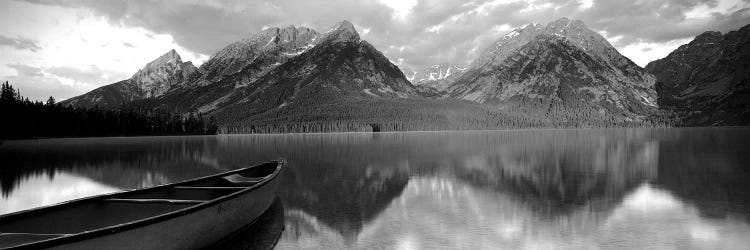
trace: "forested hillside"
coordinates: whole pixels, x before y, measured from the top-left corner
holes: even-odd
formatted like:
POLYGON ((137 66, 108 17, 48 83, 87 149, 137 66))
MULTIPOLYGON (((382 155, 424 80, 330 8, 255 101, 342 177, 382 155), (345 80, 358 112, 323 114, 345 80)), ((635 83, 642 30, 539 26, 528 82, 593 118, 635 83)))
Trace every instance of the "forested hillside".
POLYGON ((432 99, 403 99, 397 100, 378 99, 374 100, 349 100, 345 103, 322 103, 310 104, 311 108, 300 106, 250 117, 237 116, 215 117, 223 125, 220 133, 269 133, 324 132, 369 132, 404 131, 470 130, 514 129, 523 128, 547 128, 624 127, 657 126, 668 126, 670 119, 664 114, 655 115, 647 120, 640 122, 599 118, 594 110, 582 110, 578 112, 571 112, 567 109, 551 110, 545 115, 530 115, 522 109, 512 110, 501 110, 467 101, 447 99, 438 100, 432 99))
POLYGON ((213 121, 191 114, 185 116, 167 113, 137 109, 106 110, 97 108, 79 108, 57 104, 52 97, 45 103, 29 101, 22 96, 6 81, 2 86, 2 92, 0 98, 0 113, 4 119, 0 123, 0 139, 16 139, 62 137, 128 136, 169 135, 185 135, 216 134, 218 127, 213 121))

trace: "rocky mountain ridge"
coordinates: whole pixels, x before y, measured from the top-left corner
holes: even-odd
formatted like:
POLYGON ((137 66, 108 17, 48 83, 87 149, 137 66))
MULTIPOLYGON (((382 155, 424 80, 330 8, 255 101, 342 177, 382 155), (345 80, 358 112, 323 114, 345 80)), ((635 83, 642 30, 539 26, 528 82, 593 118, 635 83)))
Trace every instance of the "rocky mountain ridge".
POLYGON ((85 94, 71 98, 62 102, 63 104, 68 105, 87 107, 97 106, 105 108, 115 108, 132 101, 161 96, 173 89, 185 86, 187 79, 198 70, 191 62, 183 62, 179 54, 175 50, 171 50, 150 62, 137 72, 129 79, 95 89, 85 94))
POLYGON ((568 117, 578 110, 590 110, 588 119, 629 121, 643 121, 656 107, 656 93, 653 87, 654 77, 617 52, 602 36, 586 27, 581 21, 562 18, 546 25, 532 24, 512 31, 499 39, 471 64, 469 70, 453 83, 449 89, 453 97, 492 105, 502 109, 520 109, 546 117, 557 116, 564 120, 575 120, 580 118, 568 117))
POLYGON ((652 62, 646 65, 646 69, 657 77, 656 89, 659 95, 659 105, 664 109, 677 112, 685 125, 750 125, 750 76, 750 25, 746 25, 738 30, 729 32, 725 34, 713 31, 705 32, 697 36, 689 43, 681 46, 666 57, 652 62))
MULTIPOLYGON (((255 121, 270 116, 278 118, 285 117, 284 112, 307 112, 301 110, 339 105, 346 107, 348 102, 366 102, 374 99, 385 100, 419 97, 417 90, 389 60, 369 43, 361 39, 353 25, 346 20, 335 25, 324 33, 305 31, 310 35, 301 43, 299 39, 286 49, 268 49, 252 59, 237 71, 233 70, 221 75, 215 74, 216 70, 206 71, 203 75, 214 74, 209 84, 193 84, 189 87, 173 91, 154 100, 149 100, 147 105, 154 108, 170 110, 181 113, 194 112, 211 115, 226 123, 255 121), (180 100, 192 100, 188 104, 180 100)), ((255 39, 261 41, 250 44, 273 44, 284 39, 271 40, 255 39)), ((232 65, 216 63, 206 69, 225 69, 230 67, 217 67, 213 65, 232 65)), ((232 62, 236 60, 221 60, 232 62)))
POLYGON ((195 85, 204 86, 220 80, 224 77, 230 75, 237 73, 248 68, 252 68, 253 73, 258 74, 267 71, 283 63, 290 58, 298 55, 313 47, 320 34, 312 29, 304 27, 299 27, 289 26, 284 28, 276 28, 278 27, 267 28, 256 34, 237 42, 231 44, 218 52, 210 59, 200 67, 199 74, 190 80, 195 85))

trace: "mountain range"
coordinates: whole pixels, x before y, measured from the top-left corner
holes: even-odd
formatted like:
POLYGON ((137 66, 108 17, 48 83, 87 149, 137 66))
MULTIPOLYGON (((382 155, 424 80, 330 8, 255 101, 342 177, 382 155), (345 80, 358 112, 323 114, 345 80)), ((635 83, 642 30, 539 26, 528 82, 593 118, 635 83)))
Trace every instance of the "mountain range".
POLYGON ((66 100, 64 104, 82 107, 129 108, 137 107, 186 114, 195 113, 215 118, 227 133, 266 132, 283 132, 486 129, 530 127, 567 127, 747 124, 749 119, 746 108, 747 70, 748 27, 723 35, 713 32, 704 33, 663 59, 651 63, 644 69, 619 53, 604 37, 589 29, 581 21, 562 18, 546 25, 530 24, 514 30, 500 38, 485 50, 466 68, 444 63, 417 70, 398 67, 373 46, 361 38, 351 23, 342 21, 323 33, 304 27, 267 28, 256 34, 226 46, 198 68, 187 62, 183 62, 174 50, 149 63, 129 79, 101 87, 83 95, 66 100))

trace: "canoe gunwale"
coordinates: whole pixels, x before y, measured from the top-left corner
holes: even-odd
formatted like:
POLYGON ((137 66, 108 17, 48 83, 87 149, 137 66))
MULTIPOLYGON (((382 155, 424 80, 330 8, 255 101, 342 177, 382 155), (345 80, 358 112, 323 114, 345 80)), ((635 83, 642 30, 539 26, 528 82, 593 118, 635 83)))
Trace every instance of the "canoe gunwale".
MULTIPOLYGON (((31 216, 35 213, 61 206, 71 206, 76 204, 100 200, 104 201, 111 197, 131 193, 135 193, 144 192, 156 189, 164 189, 187 184, 194 182, 236 174, 242 172, 267 164, 276 164, 274 171, 258 182, 237 191, 191 206, 173 211, 141 219, 119 224, 78 233, 66 234, 65 236, 18 245, 3 249, 45 248, 79 241, 83 240, 121 232, 155 223, 164 221, 191 213, 196 211, 231 199, 262 187, 269 183, 278 176, 285 164, 283 159, 272 161, 259 163, 252 166, 221 173, 178 182, 155 186, 143 189, 134 189, 117 192, 86 197, 40 207, 15 212, 3 215, 0 215, 0 222, 6 219, 16 216, 31 216)), ((14 233, 12 232, 0 232, 1 233, 14 233)))

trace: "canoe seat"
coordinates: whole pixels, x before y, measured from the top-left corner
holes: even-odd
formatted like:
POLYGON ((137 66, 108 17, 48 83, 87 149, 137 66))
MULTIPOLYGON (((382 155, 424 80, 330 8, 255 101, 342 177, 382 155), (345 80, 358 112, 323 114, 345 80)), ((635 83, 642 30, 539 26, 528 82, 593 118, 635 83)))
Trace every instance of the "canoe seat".
POLYGON ((233 174, 235 175, 232 175, 221 177, 225 180, 232 184, 243 185, 249 185, 257 183, 263 180, 263 177, 247 177, 237 174, 233 174))
POLYGON ((119 202, 142 203, 160 203, 181 204, 198 204, 203 203, 209 201, 207 200, 190 200, 168 199, 127 199, 113 198, 109 198, 111 199, 106 199, 103 201, 114 202, 119 202))
POLYGON ((34 242, 66 236, 69 234, 45 234, 23 233, 0 233, 0 248, 10 247, 24 244, 34 242))

